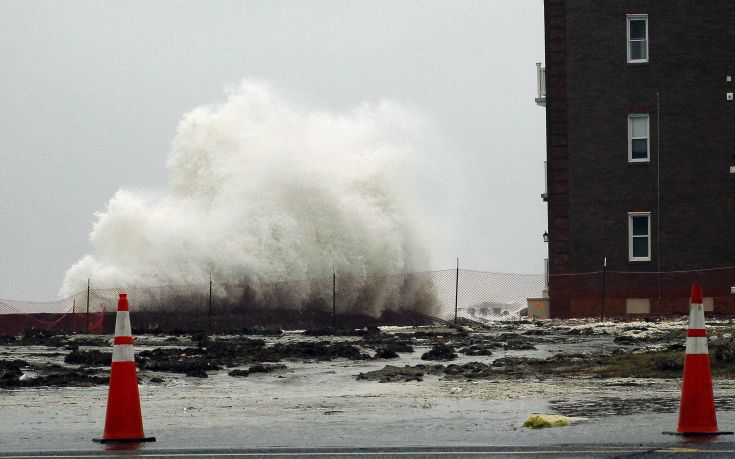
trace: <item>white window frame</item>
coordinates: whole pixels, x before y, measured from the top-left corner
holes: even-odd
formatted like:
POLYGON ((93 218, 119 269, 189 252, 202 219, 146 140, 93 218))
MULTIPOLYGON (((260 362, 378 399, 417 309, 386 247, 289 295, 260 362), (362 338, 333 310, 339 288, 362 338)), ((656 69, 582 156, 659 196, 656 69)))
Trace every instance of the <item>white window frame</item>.
POLYGON ((628 162, 650 162, 650 119, 649 114, 628 114, 628 162), (646 128, 647 136, 646 134, 647 156, 644 158, 638 158, 634 159, 632 155, 633 153, 633 139, 640 139, 643 137, 633 137, 633 119, 637 118, 645 118, 646 122, 646 128))
POLYGON ((651 261, 651 212, 629 212, 628 214, 629 232, 628 236, 629 248, 629 261, 635 262, 640 261, 651 261), (634 257, 633 254, 633 217, 637 217, 640 216, 646 216, 648 220, 647 237, 647 250, 648 256, 644 257, 634 257))
MULTIPOLYGON (((630 14, 626 16, 626 31, 627 63, 645 63, 649 61, 649 39, 648 14, 630 14), (630 26, 631 20, 645 20, 646 32, 645 47, 646 55, 646 59, 631 59, 631 45, 632 41, 630 34, 630 26)), ((637 41, 642 41, 640 40, 634 40, 637 41)))

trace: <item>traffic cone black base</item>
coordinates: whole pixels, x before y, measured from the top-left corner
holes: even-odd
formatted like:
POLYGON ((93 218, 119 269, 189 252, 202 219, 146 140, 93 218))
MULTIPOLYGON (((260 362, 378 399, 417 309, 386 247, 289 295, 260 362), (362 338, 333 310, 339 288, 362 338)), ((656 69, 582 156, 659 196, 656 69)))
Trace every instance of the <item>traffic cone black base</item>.
POLYGON ((119 439, 111 439, 97 438, 93 439, 93 442, 104 444, 117 443, 128 443, 151 442, 155 442, 157 438, 153 437, 145 437, 143 438, 119 439))

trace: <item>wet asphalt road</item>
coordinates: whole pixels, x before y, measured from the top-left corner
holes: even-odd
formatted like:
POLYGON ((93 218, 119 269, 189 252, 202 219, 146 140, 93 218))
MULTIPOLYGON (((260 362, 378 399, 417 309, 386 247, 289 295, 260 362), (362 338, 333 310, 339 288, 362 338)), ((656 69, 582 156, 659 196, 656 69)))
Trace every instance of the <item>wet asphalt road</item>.
POLYGON ((735 457, 735 443, 718 443, 716 444, 696 444, 673 447, 669 445, 563 445, 528 447, 512 446, 442 447, 370 448, 318 448, 302 449, 296 448, 232 449, 210 450, 180 449, 153 451, 138 450, 132 445, 125 445, 123 449, 102 451, 71 451, 14 453, 8 454, 0 453, 0 458, 9 459, 46 459, 127 457, 146 458, 268 458, 276 457, 295 458, 396 458, 466 458, 473 457, 514 458, 518 457, 605 458, 690 457, 704 458, 717 457, 735 457))

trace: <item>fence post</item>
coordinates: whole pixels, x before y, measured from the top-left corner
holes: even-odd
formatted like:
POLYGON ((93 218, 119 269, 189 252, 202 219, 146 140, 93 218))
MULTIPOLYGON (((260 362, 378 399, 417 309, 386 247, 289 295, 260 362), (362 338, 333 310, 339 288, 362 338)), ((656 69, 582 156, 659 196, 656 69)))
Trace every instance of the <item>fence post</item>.
POLYGON ((85 317, 86 325, 85 329, 87 334, 89 333, 89 320, 90 298, 90 279, 88 278, 87 292, 86 305, 86 315, 85 317))
POLYGON ((336 330, 336 272, 333 266, 333 278, 332 301, 332 326, 333 330, 336 330))
POLYGON ((456 276, 455 281, 455 310, 454 325, 457 326, 458 322, 458 293, 459 271, 459 258, 457 258, 456 276))
POLYGON ((212 302, 212 286, 211 271, 210 274, 209 286, 208 305, 208 330, 211 335, 212 330, 211 329, 211 324, 212 302))
POLYGON ((602 275, 602 280, 601 303, 601 310, 600 321, 602 322, 604 319, 604 304, 605 300, 606 278, 606 257, 604 257, 602 275))

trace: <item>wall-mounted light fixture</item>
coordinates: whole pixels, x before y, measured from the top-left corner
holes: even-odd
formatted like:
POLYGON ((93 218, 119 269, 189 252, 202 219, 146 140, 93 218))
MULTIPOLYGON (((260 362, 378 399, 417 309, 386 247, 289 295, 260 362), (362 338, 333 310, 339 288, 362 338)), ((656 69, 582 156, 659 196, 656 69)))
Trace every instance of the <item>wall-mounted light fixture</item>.
POLYGON ((543 234, 543 238, 544 242, 548 242, 549 240, 549 235, 547 231, 546 230, 543 234))

